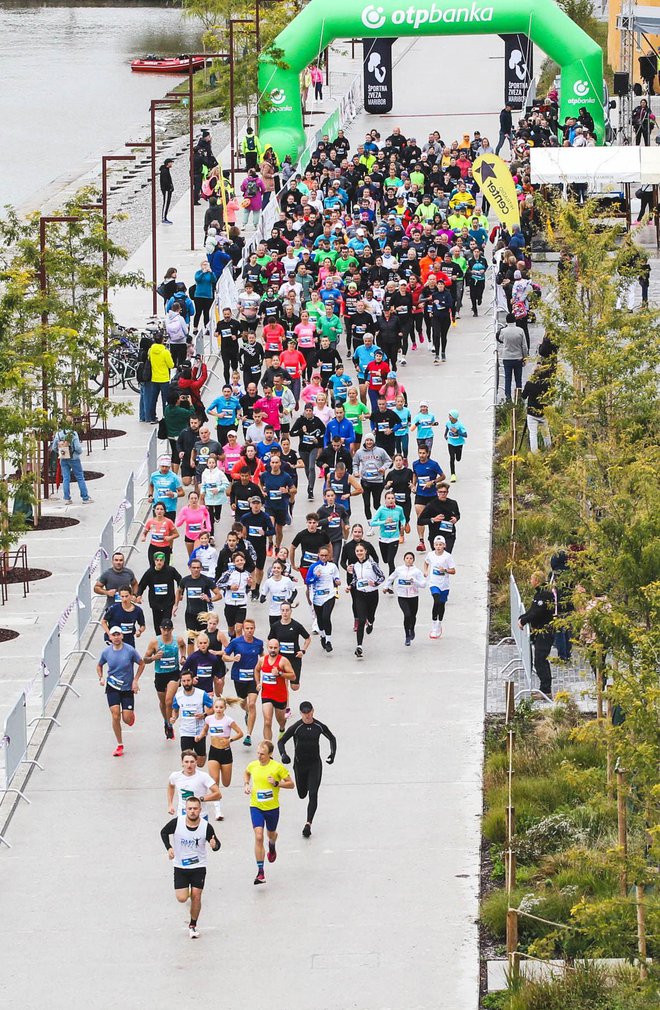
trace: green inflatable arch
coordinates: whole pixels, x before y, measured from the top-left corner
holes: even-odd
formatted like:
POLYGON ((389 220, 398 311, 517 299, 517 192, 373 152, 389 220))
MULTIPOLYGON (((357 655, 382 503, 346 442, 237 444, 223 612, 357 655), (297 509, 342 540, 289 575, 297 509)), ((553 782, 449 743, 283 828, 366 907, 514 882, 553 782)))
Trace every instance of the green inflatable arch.
POLYGON ((568 115, 577 115, 578 107, 585 106, 593 118, 599 144, 603 142, 604 120, 602 101, 603 62, 601 48, 551 0, 421 0, 406 6, 398 0, 381 0, 368 4, 361 0, 311 0, 274 41, 273 45, 284 52, 281 60, 288 69, 279 68, 265 53, 259 61, 259 92, 270 100, 270 109, 260 115, 260 136, 262 143, 271 144, 280 157, 291 155, 295 160, 303 151, 305 142, 300 93, 300 72, 317 58, 317 54, 337 38, 370 37, 407 37, 433 35, 524 33, 561 67, 560 122, 568 115))

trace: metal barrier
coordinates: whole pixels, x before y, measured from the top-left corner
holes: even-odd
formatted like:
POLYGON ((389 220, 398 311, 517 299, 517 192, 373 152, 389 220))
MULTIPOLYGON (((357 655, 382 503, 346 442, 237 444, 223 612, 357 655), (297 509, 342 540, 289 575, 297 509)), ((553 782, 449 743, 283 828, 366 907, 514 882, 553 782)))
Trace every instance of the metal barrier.
POLYGON ((51 632, 42 650, 41 665, 42 699, 42 715, 34 719, 30 723, 42 720, 51 721, 58 725, 57 720, 52 717, 46 716, 46 707, 55 690, 60 687, 66 691, 71 691, 76 697, 80 697, 77 691, 70 685, 62 682, 60 678, 62 665, 60 648, 61 638, 60 624, 58 623, 51 632))
MULTIPOLYGON (((5 718, 2 742, 5 752, 5 781, 4 792, 15 794, 29 804, 31 802, 22 791, 10 785, 18 769, 22 764, 29 764, 44 770, 37 760, 28 760, 26 756, 28 747, 27 722, 27 704, 26 695, 23 691, 14 706, 5 718)), ((12 848, 4 836, 0 835, 0 841, 9 848, 12 848)))
POLYGON ((103 550, 106 559, 110 559, 114 551, 114 532, 113 519, 112 515, 107 521, 101 532, 100 539, 100 546, 103 550))

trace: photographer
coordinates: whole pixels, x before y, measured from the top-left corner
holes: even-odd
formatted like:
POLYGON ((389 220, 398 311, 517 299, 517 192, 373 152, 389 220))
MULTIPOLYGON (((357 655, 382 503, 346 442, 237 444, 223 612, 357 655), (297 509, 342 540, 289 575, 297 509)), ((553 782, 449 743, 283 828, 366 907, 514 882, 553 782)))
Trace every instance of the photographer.
POLYGON ((174 473, 178 473, 180 461, 177 440, 182 431, 188 426, 190 418, 196 411, 187 392, 173 394, 169 400, 164 412, 163 422, 165 433, 170 445, 172 469, 174 473))
POLYGON ((200 355, 195 355, 182 365, 177 378, 178 391, 189 394, 193 406, 198 414, 206 420, 206 415, 201 397, 201 392, 208 378, 208 369, 200 355))

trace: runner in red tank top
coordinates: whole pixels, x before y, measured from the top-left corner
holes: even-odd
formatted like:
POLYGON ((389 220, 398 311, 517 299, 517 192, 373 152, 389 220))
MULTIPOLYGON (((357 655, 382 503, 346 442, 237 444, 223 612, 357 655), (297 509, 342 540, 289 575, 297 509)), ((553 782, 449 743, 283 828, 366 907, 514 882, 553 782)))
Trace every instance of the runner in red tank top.
POLYGON ((272 723, 274 712, 281 731, 285 730, 288 711, 288 690, 287 681, 295 680, 295 673, 289 661, 280 654, 279 642, 275 639, 269 639, 266 648, 266 653, 259 661, 255 670, 255 676, 257 687, 261 686, 262 706, 264 725, 263 733, 265 740, 272 740, 272 723))

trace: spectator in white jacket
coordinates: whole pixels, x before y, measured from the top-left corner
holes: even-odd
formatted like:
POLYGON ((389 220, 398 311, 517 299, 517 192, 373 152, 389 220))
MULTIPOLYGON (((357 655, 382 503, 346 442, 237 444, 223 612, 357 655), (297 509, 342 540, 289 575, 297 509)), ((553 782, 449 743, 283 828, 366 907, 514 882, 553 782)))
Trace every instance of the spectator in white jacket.
POLYGON ((167 314, 165 324, 170 346, 170 350, 174 363, 174 367, 178 367, 186 361, 187 349, 187 341, 189 328, 182 314, 180 303, 174 302, 167 314))

